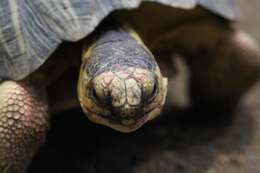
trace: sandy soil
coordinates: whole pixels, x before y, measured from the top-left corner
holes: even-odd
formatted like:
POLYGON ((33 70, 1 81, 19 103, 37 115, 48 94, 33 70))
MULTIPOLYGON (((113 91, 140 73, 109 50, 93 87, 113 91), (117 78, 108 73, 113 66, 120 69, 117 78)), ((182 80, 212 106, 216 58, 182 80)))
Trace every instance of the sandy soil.
MULTIPOLYGON (((110 129, 89 123, 79 110, 71 111, 61 116, 57 116, 53 119, 51 132, 49 134, 46 145, 43 146, 30 167, 29 173, 67 173, 71 172, 84 173, 178 173, 259 173, 260 171, 260 102, 260 84, 254 86, 247 92, 233 111, 227 112, 225 111, 216 113, 209 110, 200 111, 198 110, 167 112, 159 119, 147 125, 137 132, 132 134, 126 135, 118 133, 110 129)), ((250 4, 247 0, 239 0, 242 16, 240 26, 244 28, 260 41, 260 13, 257 13, 260 8, 260 0, 250 0, 250 4)))

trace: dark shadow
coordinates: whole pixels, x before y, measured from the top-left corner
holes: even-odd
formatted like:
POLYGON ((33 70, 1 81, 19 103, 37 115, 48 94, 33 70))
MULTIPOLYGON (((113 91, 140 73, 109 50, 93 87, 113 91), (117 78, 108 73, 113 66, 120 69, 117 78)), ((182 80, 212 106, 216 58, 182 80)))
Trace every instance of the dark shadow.
POLYGON ((46 143, 40 150, 29 169, 29 173, 70 173, 74 172, 81 173, 143 173, 147 172, 152 173, 205 173, 214 170, 231 173, 240 169, 241 165, 240 154, 245 152, 250 146, 255 131, 257 130, 255 126, 256 120, 252 112, 245 107, 241 107, 232 112, 222 112, 217 115, 211 116, 211 111, 204 111, 192 110, 185 112, 181 111, 164 113, 160 118, 146 125, 137 132, 129 134, 124 134, 118 133, 108 128, 90 123, 80 110, 74 110, 55 115, 52 122, 52 129, 49 134, 46 143), (224 169, 227 164, 231 164, 230 169, 224 169), (237 170, 232 168, 237 166, 237 170))

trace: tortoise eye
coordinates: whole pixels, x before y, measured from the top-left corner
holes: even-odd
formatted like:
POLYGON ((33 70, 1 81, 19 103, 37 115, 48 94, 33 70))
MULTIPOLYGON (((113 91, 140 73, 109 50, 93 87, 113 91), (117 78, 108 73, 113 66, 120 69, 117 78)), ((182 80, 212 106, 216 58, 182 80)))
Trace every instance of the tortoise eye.
POLYGON ((158 90, 158 84, 155 82, 153 86, 152 92, 151 93, 148 99, 149 103, 151 101, 153 101, 153 100, 157 94, 158 90))
POLYGON ((158 92, 158 84, 157 82, 153 82, 155 83, 151 86, 145 89, 145 87, 143 91, 142 90, 143 94, 143 95, 145 99, 148 104, 152 102, 156 96, 158 92))
POLYGON ((102 89, 104 88, 96 88, 94 85, 94 83, 89 89, 89 96, 95 103, 96 104, 99 106, 105 107, 108 106, 111 99, 111 95, 110 97, 109 93, 105 92, 106 91, 102 89))
POLYGON ((90 88, 90 96, 95 103, 99 105, 102 103, 102 100, 99 95, 98 95, 96 90, 94 86, 90 88))
POLYGON ((96 91, 94 87, 92 89, 92 95, 95 100, 99 100, 99 98, 96 91))

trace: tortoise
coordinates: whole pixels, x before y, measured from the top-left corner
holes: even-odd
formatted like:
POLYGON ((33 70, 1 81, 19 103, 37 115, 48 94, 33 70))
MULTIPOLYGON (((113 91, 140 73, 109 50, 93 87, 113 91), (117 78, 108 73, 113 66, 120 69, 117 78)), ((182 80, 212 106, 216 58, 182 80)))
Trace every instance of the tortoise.
POLYGON ((50 114, 80 105, 90 120, 96 123, 105 125, 122 132, 132 132, 159 115, 165 102, 168 87, 168 96, 174 89, 174 85, 167 86, 167 77, 171 80, 176 72, 171 59, 178 57, 183 58, 188 65, 191 71, 193 83, 196 89, 195 93, 224 100, 237 98, 254 82, 259 73, 260 55, 257 43, 246 33, 236 28, 233 24, 237 17, 234 2, 230 0, 222 0, 217 3, 211 0, 147 0, 119 1, 63 0, 59 1, 49 0, 10 1, 3 0, 0 3, 0 50, 1 54, 0 69, 0 173, 4 172, 21 173, 25 172, 38 148, 44 141, 49 128, 50 114), (78 74, 78 85, 76 83, 78 74))

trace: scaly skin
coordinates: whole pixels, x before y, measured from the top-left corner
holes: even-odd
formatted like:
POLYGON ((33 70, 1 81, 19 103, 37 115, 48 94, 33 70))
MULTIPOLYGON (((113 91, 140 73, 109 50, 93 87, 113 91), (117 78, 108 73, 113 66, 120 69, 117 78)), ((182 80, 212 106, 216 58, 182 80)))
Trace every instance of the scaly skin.
POLYGON ((5 82, 0 83, 0 173, 24 173, 27 167, 31 161, 34 155, 38 148, 44 141, 47 129, 48 129, 48 108, 47 103, 45 97, 44 90, 39 90, 39 88, 35 86, 34 87, 22 82, 5 81, 5 82))

